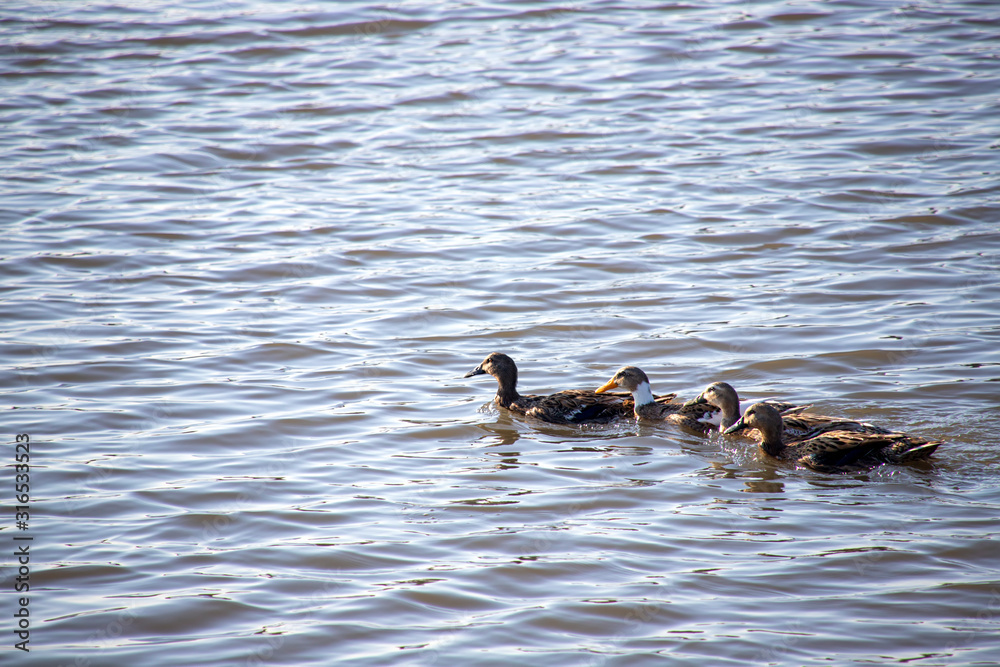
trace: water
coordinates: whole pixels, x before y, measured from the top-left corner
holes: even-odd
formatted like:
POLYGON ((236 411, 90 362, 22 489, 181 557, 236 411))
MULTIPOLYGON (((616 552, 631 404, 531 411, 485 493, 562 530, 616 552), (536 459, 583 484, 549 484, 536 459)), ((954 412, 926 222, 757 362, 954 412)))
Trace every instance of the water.
POLYGON ((997 565, 1000 218, 997 11, 991 2, 790 2, 629 5, 613 1, 554 4, 508 0, 494 3, 278 3, 6 4, 2 13, 2 346, 5 446, 3 553, 31 535, 30 654, 15 650, 16 562, 4 557, 1 662, 37 665, 302 665, 993 664, 1000 660, 1000 569, 997 565), (626 363, 646 369, 656 390, 691 397, 711 381, 728 380, 746 397, 777 396, 947 441, 931 462, 834 477, 767 460, 739 438, 701 439, 668 426, 625 424, 580 429, 525 422, 491 406, 493 379, 460 377, 496 349, 518 361, 523 392, 599 386, 626 363), (14 524, 14 434, 31 435, 31 518, 27 531, 14 524))

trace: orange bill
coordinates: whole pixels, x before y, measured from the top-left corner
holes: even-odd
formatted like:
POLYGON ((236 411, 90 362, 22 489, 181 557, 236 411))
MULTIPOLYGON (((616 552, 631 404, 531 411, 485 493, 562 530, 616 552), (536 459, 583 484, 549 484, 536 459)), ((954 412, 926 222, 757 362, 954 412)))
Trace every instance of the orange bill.
POLYGON ((596 390, 595 389, 595 393, 603 393, 608 391, 611 389, 619 387, 618 386, 613 379, 609 381, 596 390))

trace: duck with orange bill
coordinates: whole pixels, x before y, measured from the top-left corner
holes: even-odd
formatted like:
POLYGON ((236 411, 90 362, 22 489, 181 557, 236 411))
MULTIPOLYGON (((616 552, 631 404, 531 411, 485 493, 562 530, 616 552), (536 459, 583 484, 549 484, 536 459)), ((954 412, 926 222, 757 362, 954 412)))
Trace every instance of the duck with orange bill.
MULTIPOLYGON (((518 370, 514 361, 506 353, 492 352, 479 365, 463 377, 470 377, 487 374, 491 375, 497 380, 498 388, 495 399, 498 405, 512 412, 540 419, 547 422, 561 424, 583 424, 606 423, 631 416, 635 406, 629 395, 624 393, 610 394, 598 393, 591 390, 566 390, 547 395, 521 394, 517 391, 518 370)), ((671 394, 666 396, 650 398, 654 401, 668 401, 676 396, 671 394)))
POLYGON ((708 404, 697 404, 675 403, 655 400, 648 377, 645 372, 633 365, 622 368, 607 382, 596 390, 599 395, 616 388, 621 388, 631 393, 634 400, 634 415, 636 419, 651 421, 664 421, 676 424, 700 433, 707 433, 718 429, 717 416, 720 410, 708 404))

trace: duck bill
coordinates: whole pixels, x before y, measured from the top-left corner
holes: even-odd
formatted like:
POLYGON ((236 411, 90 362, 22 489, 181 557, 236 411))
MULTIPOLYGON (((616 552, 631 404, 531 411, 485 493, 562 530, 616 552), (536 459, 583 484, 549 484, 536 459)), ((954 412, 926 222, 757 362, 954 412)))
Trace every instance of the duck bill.
POLYGON ((477 367, 465 374, 463 377, 467 378, 479 375, 486 374, 486 372, 481 367, 477 367))
POLYGON ((617 383, 613 380, 609 380, 609 381, 597 389, 596 388, 595 393, 604 393, 610 390, 618 387, 617 383))
POLYGON ((738 421, 733 424, 724 431, 722 432, 725 434, 733 434, 748 428, 748 424, 746 423, 742 417, 738 421))
POLYGON ((705 404, 708 402, 703 396, 699 395, 699 396, 684 403, 682 407, 691 407, 696 405, 705 404))

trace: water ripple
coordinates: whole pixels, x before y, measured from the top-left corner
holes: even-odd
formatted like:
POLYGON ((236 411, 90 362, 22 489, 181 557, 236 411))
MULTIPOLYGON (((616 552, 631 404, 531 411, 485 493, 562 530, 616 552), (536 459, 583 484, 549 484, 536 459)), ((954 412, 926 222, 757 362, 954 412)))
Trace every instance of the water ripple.
POLYGON ((566 664, 910 662, 933 665, 995 661, 996 382, 1000 382, 995 94, 1000 68, 992 54, 994 17, 983 3, 679 4, 644 9, 602 0, 555 7, 527 1, 463 6, 352 2, 293 8, 264 0, 122 8, 18 2, 0 11, 3 137, 3 382, 9 433, 31 433, 33 558, 32 641, 55 665, 83 658, 99 664, 329 664, 330 654, 353 664, 566 664), (946 441, 931 461, 838 477, 766 459, 749 441, 634 423, 575 428, 519 420, 491 404, 495 381, 462 376, 494 349, 516 358, 523 392, 598 386, 622 364, 642 365, 656 390, 692 396, 713 380, 729 380, 744 398, 782 397, 946 441))

